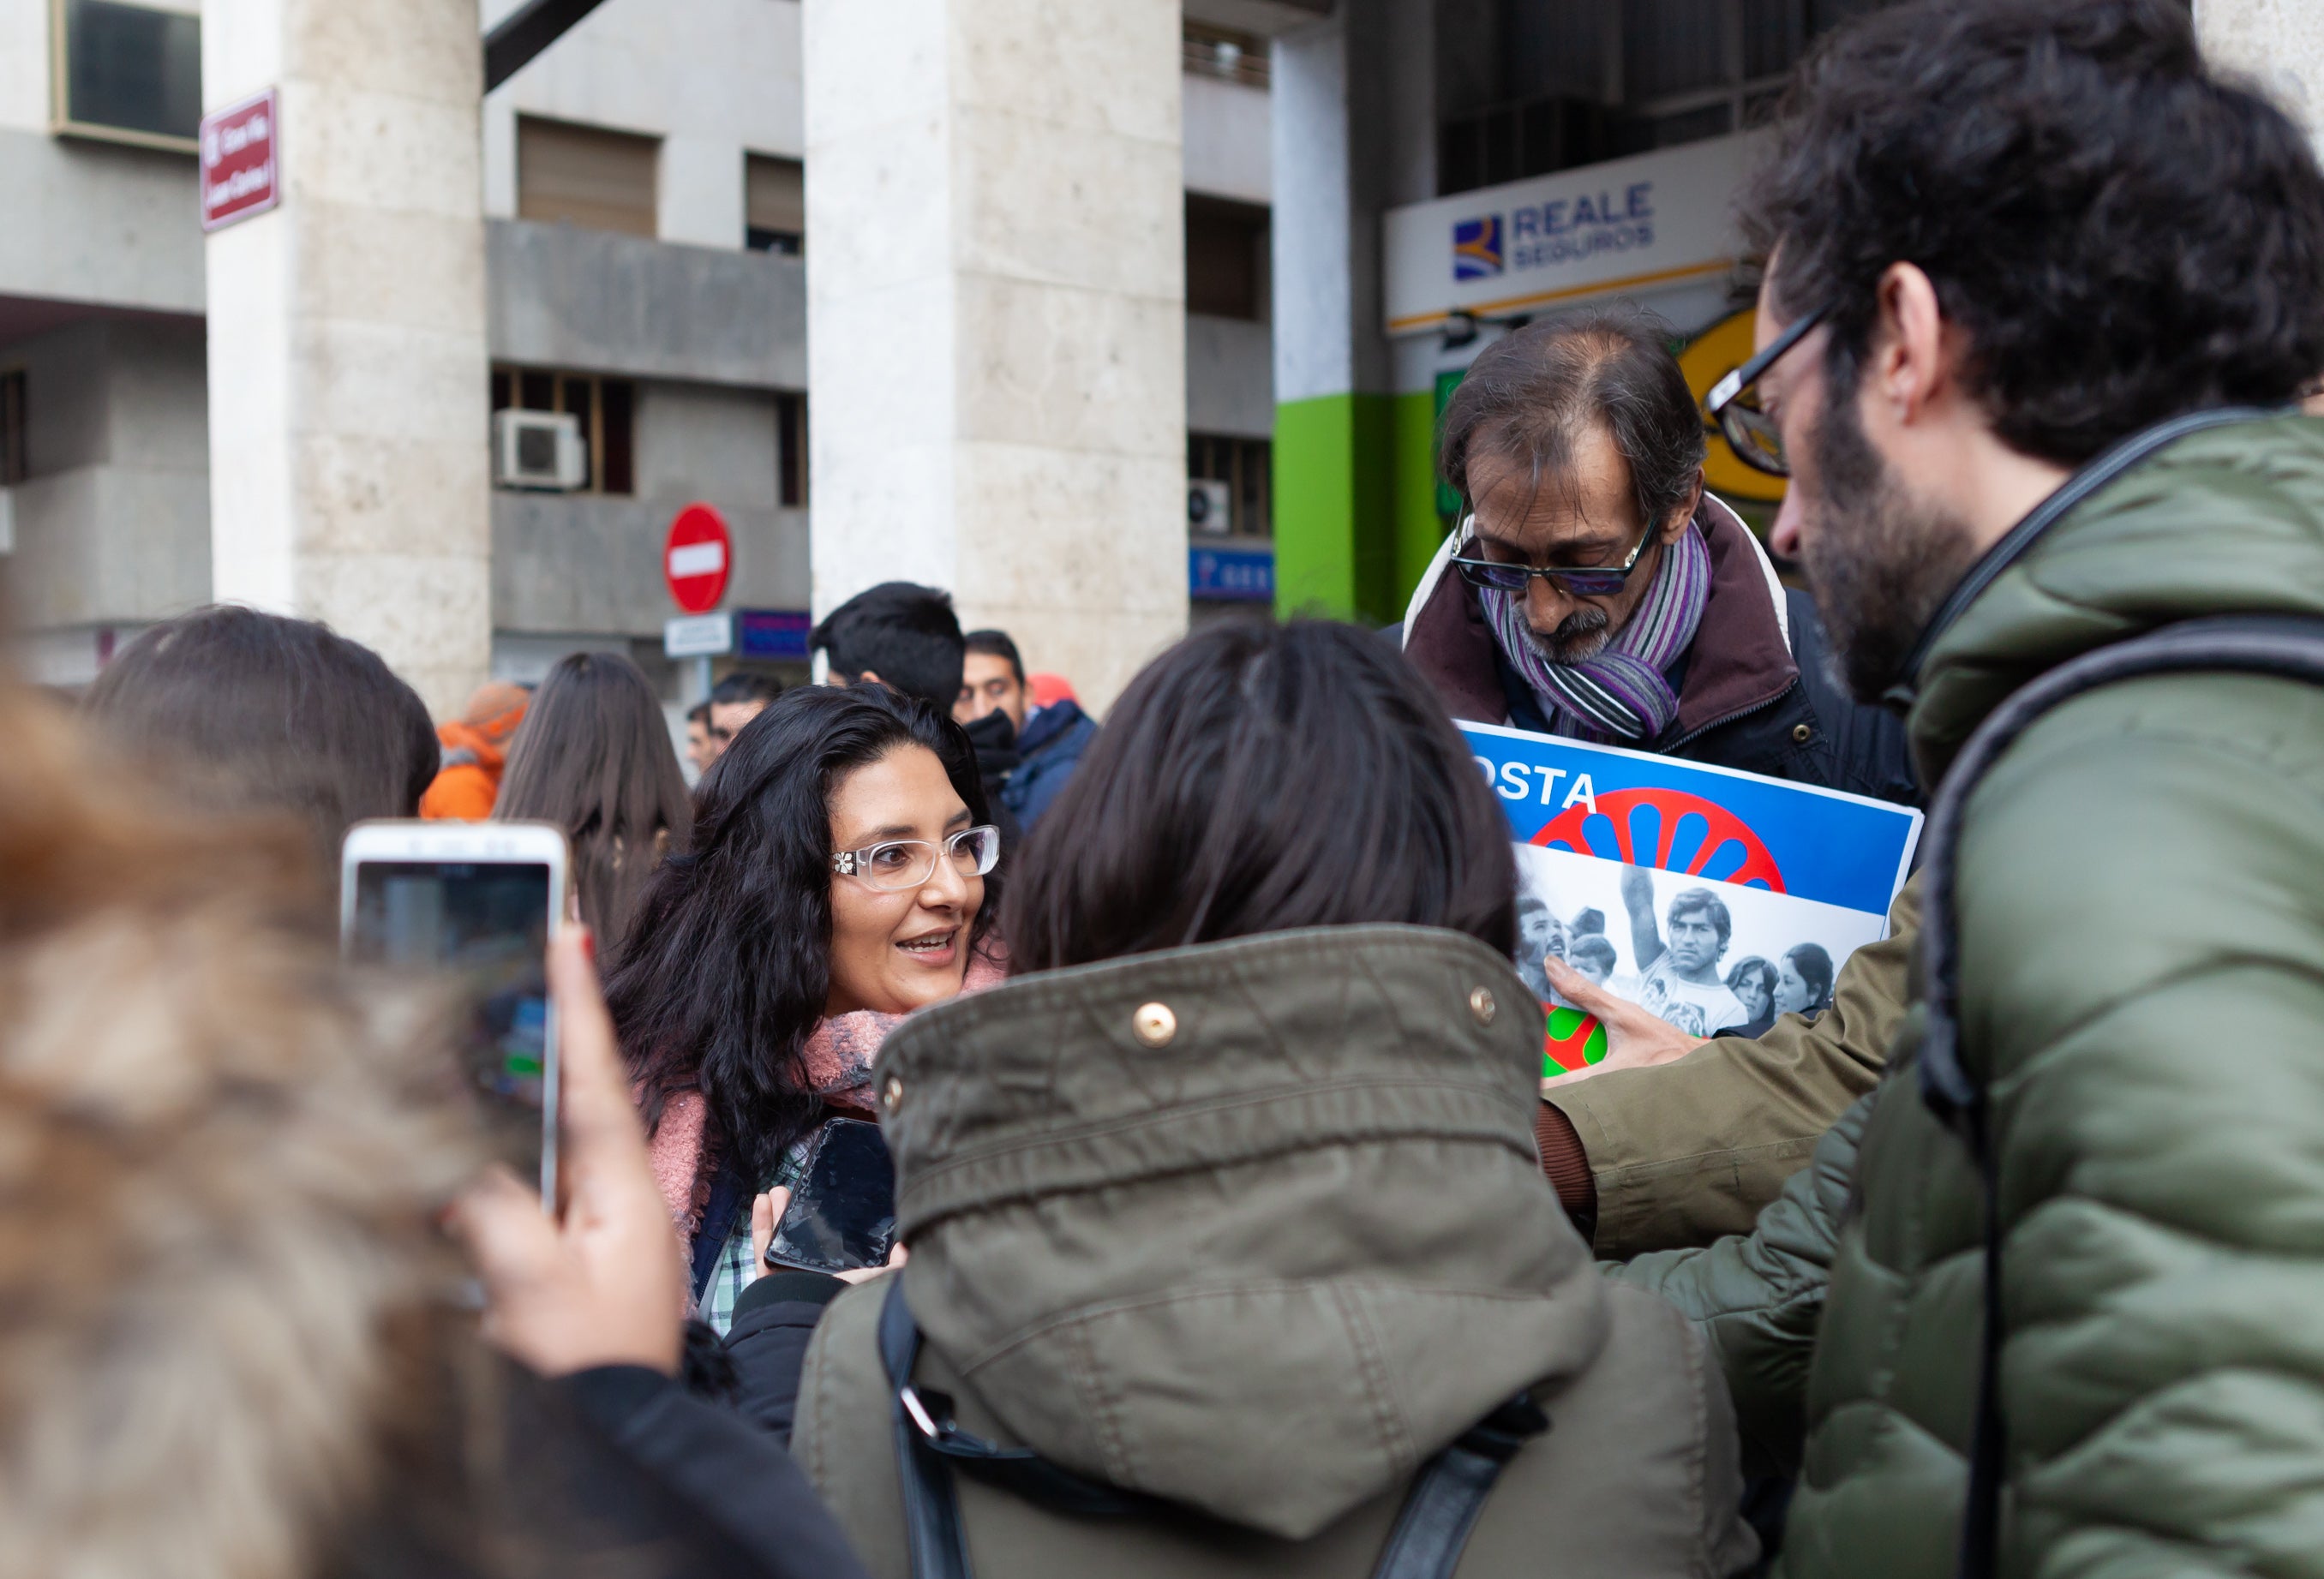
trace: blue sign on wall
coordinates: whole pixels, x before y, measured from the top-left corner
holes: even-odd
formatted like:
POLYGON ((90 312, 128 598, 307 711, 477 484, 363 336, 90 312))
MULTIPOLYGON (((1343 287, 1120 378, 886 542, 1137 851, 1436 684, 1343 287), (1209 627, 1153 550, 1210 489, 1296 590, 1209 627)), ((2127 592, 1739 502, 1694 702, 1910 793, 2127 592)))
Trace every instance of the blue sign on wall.
POLYGON ((1189 592, 1194 600, 1271 602, 1274 595, 1274 557, 1271 548, 1242 549, 1196 547, 1189 549, 1189 592))
POLYGON ((806 661, 809 656, 808 639, 813 622, 809 612, 803 610, 742 610, 735 614, 737 655, 748 658, 806 661))

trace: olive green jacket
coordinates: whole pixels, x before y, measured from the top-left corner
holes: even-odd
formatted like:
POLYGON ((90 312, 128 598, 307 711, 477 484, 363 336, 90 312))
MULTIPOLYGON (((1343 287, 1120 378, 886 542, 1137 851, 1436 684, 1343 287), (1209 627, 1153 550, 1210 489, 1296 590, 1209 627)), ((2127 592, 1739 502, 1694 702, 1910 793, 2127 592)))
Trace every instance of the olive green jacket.
POLYGON ((1877 1084, 1907 1005, 1906 968, 1917 938, 1920 885, 1917 874, 1891 906, 1889 938, 1851 954, 1838 973, 1831 1006, 1814 1019, 1786 1014, 1758 1039, 1717 1037, 1670 1064, 1595 1076, 1565 1087, 1554 1082, 1543 1097, 1572 1122, 1590 1163, 1598 1202, 1592 1244, 1600 1257, 1620 1261, 1649 1252, 1706 1244, 1724 1235, 1744 1234, 1801 1168, 1843 1111, 1877 1084))
MULTIPOLYGON (((1377 925, 1280 933, 1030 976, 918 1015, 886 1041, 874 1069, 897 1167, 899 1226, 911 1252, 902 1285, 927 1339, 914 1381, 950 1395, 962 1425, 1114 1485, 1154 1494, 1175 1510, 1148 1519, 1064 1518, 964 1475, 956 1479, 972 1561, 986 1574, 1154 1579, 1247 1574, 1360 1578, 1371 1572, 1416 1467, 1503 1401, 1528 1390, 1553 1421, 1506 1469, 1466 1547, 1460 1575, 1726 1575, 1751 1562, 1726 1391, 1685 1320, 1659 1299, 1602 1281, 1541 1174, 1533 1142, 1539 1023, 1508 963, 1464 935, 1377 925)), ((883 1281, 840 1296, 819 1326, 803 1375, 793 1451, 877 1576, 908 1576, 890 1389, 875 1345, 883 1281)))
MULTIPOLYGON (((1963 1060, 1992 1098, 2004 1244, 2001 1409, 2009 1437, 2001 1570, 2008 1574, 2324 1574, 2324 689, 2253 675, 2159 675, 2090 692, 2047 714, 2001 758, 1968 803, 1960 864, 1963 1060)), ((1851 1190, 1834 1189, 1821 1166, 1766 1215, 1752 1238, 1629 1269, 1706 1318, 1762 1457, 1783 1461, 1781 1433, 1804 1421, 1802 1470, 1780 1571, 1797 1579, 1872 1574, 1935 1579, 1953 1572, 1981 1350, 1981 1196, 1970 1157, 1920 1100, 1915 1014, 1877 1092, 1833 1144, 1862 1131, 1851 1190), (1831 1277, 1803 1391, 1798 1349, 1821 1262, 1831 1277), (1766 1309, 1749 1313, 1755 1270, 1766 1309)), ((1940 774, 1976 727, 2011 691, 2073 656, 2181 618, 2242 612, 2324 616, 2324 421, 2284 416, 2182 436, 2069 512, 1943 629, 1923 665, 1911 727, 1924 774, 1940 774)))

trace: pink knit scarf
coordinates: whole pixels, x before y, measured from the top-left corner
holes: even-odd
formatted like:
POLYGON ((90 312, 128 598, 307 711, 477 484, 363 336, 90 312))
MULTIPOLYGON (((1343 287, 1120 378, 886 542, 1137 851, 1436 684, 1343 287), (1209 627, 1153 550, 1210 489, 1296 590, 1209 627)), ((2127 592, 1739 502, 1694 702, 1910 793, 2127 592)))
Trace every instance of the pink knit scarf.
MULTIPOLYGON (((875 1116, 877 1105, 871 1090, 872 1060, 887 1035, 908 1016, 867 1010, 831 1016, 820 1021, 805 1045, 802 1055, 809 1085, 826 1105, 875 1116)), ((649 1143, 651 1164, 658 1186, 683 1237, 690 1244, 707 1203, 714 1170, 703 1166, 708 1109, 698 1089, 672 1096, 649 1143)), ((961 991, 976 992, 1001 984, 1007 973, 980 951, 971 956, 961 991)))

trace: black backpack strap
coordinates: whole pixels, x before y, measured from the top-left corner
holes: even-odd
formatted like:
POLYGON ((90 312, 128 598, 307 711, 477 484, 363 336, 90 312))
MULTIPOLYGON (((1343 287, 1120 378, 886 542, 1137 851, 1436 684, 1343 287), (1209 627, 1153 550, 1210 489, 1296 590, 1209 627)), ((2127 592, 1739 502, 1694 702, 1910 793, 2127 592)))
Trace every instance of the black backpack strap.
POLYGON ((1416 1477, 1374 1571, 1373 1579, 1452 1579, 1468 1538, 1503 1469, 1529 1441, 1548 1430, 1550 1420, 1527 1394, 1521 1393, 1501 1406, 1430 1461, 1416 1477))
MULTIPOLYGON (((894 1278, 887 1290, 878 1327, 882 1365, 895 1394, 894 1413, 900 1487, 914 1579, 971 1579, 972 1574, 952 1472, 954 1465, 1055 1511, 1085 1517, 1185 1515, 1174 1505, 1143 1493, 1120 1491, 1050 1463, 1031 1450, 1000 1447, 957 1427, 950 1398, 911 1382, 921 1337, 902 1291, 902 1279, 894 1278)), ((1431 1460, 1416 1479, 1382 1554, 1373 1579, 1451 1579, 1471 1531, 1500 1472, 1529 1439, 1549 1429, 1549 1419, 1526 1394, 1518 1394, 1431 1460)))
POLYGON ((1997 1570, 2006 1437, 2000 1397, 2002 1237, 1997 1151, 1992 1143, 1987 1097, 1962 1065, 1960 1043, 1960 988, 1957 888, 1959 849, 1966 803, 1997 760, 2036 721, 2054 708, 2093 689, 2133 678, 2176 672, 2236 672, 2324 684, 2324 619, 2254 616, 2196 619, 2094 650, 2046 673, 2009 696, 1972 735, 1949 771, 1930 811, 1923 843, 1925 882, 1922 941, 1928 1002, 1917 1076, 1924 1104, 1965 1143, 1978 1168, 1983 1197, 1984 1316, 1978 1401, 1959 1565, 1960 1579, 1990 1579, 1997 1570))

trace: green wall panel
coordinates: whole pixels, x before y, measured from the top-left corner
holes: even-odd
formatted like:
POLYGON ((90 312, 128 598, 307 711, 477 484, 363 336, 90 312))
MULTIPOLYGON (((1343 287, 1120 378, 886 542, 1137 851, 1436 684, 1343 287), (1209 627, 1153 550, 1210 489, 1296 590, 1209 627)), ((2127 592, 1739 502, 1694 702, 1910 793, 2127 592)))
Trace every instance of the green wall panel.
POLYGON ((1396 618, 1401 618, 1403 607, 1443 542, 1445 528, 1435 471, 1435 441, 1442 395, 1429 390, 1394 395, 1394 516, 1396 618))
POLYGON ((1406 395, 1350 393, 1286 403, 1277 408, 1273 445, 1276 607, 1279 617, 1305 612, 1386 625, 1401 618, 1406 598, 1441 542, 1443 528, 1435 506, 1433 464, 1434 397, 1425 392, 1406 395))

